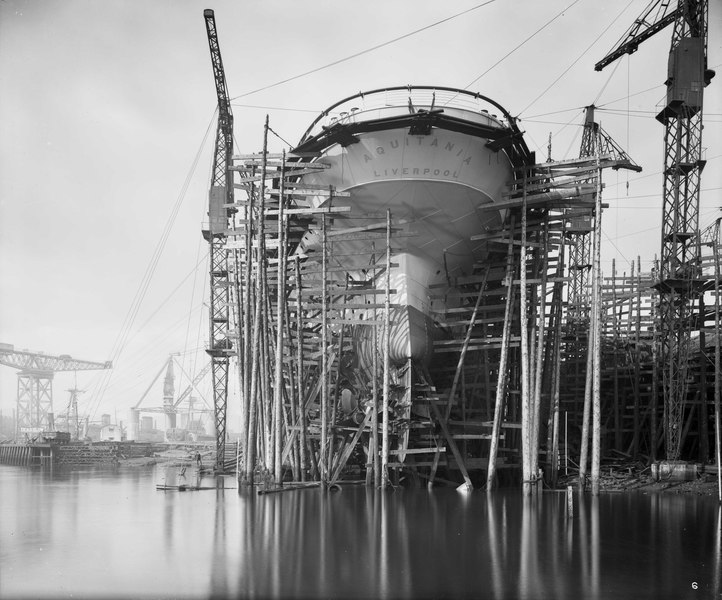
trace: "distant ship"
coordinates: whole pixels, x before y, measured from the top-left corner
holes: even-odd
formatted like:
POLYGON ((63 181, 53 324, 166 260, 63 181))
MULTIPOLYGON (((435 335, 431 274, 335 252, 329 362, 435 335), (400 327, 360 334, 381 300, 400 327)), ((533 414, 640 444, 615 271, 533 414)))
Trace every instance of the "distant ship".
MULTIPOLYGON (((458 277, 468 276, 487 259, 487 245, 471 237, 501 228, 505 210, 489 210, 489 205, 501 202, 513 179, 513 169, 533 160, 513 117, 503 107, 489 98, 461 89, 425 86, 402 86, 364 92, 342 100, 322 112, 305 133, 293 153, 319 153, 317 160, 328 167, 302 177, 302 183, 349 192, 350 198, 335 199, 336 204, 350 204, 351 212, 333 215, 335 228, 360 231, 381 219, 389 208, 395 224, 402 223, 405 235, 394 238, 390 287, 395 291, 390 300, 395 307, 392 320, 390 360, 397 368, 412 362, 426 369, 434 359, 434 341, 446 335, 433 315, 453 306, 459 299, 439 292, 452 290, 458 277)), ((335 272, 337 277, 362 278, 360 266, 355 260, 360 244, 351 238, 345 243, 334 242, 333 266, 347 264, 348 272, 335 272)), ((357 328, 354 337, 361 370, 369 371, 370 328, 357 328)), ((320 247, 318 228, 306 232, 296 250, 302 254, 320 247)), ((316 208, 330 202, 327 196, 316 196, 310 202, 316 208)), ((386 251, 382 241, 378 251, 386 251)))

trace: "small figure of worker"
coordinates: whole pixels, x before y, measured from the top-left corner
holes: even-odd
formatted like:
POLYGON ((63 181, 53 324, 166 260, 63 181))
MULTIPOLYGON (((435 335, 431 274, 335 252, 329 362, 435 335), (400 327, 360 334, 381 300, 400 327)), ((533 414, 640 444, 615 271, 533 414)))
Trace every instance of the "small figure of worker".
POLYGON ((196 455, 196 461, 198 468, 201 468, 202 466, 202 460, 201 455, 202 454, 198 453, 196 455))

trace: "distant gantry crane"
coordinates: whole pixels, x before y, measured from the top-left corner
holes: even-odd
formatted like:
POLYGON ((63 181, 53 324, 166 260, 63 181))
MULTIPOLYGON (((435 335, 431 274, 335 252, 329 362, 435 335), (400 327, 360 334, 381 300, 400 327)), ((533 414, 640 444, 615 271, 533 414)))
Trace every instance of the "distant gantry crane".
POLYGON ((16 438, 23 436, 31 437, 41 432, 54 429, 52 382, 56 372, 95 370, 112 368, 112 361, 96 362, 74 359, 68 355, 53 355, 25 350, 16 350, 13 345, 2 343, 0 347, 0 364, 21 370, 18 374, 17 413, 16 422, 16 438))
POLYGON ((703 91, 715 74, 707 66, 707 34, 708 0, 679 0, 676 4, 668 0, 653 0, 611 52, 594 66, 598 72, 623 55, 635 52, 641 43, 670 24, 674 24, 668 67, 666 107, 655 117, 665 126, 665 145, 661 251, 656 289, 660 292, 660 343, 663 360, 663 378, 665 429, 665 445, 667 460, 674 461, 680 458, 684 411, 690 376, 688 372, 691 336, 695 321, 694 300, 702 291, 699 224, 700 176, 706 161, 702 159, 702 137, 703 91))

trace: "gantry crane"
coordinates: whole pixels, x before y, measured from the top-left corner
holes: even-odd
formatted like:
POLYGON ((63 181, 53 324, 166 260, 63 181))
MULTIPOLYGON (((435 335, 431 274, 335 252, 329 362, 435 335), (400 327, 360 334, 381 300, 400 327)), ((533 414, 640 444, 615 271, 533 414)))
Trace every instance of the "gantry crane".
POLYGON ((215 468, 222 472, 224 465, 228 384, 230 357, 234 354, 233 345, 228 336, 230 320, 230 291, 229 262, 225 242, 225 233, 235 209, 227 207, 234 202, 232 173, 233 131, 233 118, 217 34, 213 9, 205 9, 204 15, 218 103, 218 116, 215 149, 209 194, 208 229, 202 232, 209 244, 210 268, 210 328, 208 353, 211 358, 217 459, 215 468))
POLYGON ((666 107, 655 117, 665 126, 665 145, 661 251, 656 288, 660 294, 660 344, 662 352, 666 458, 672 461, 680 458, 684 406, 689 379, 688 368, 691 334, 694 323, 694 299, 701 291, 699 216, 700 176, 705 164, 701 156, 703 92, 715 73, 707 67, 707 34, 708 0, 653 0, 614 48, 594 68, 599 71, 623 55, 635 52, 641 43, 670 24, 674 24, 668 67, 666 107))
POLYGON ((74 359, 68 355, 53 355, 25 350, 16 350, 12 344, 0 344, 0 364, 20 370, 18 380, 16 437, 36 435, 40 432, 54 428, 52 382, 55 372, 107 369, 112 368, 112 361, 96 362, 74 359))

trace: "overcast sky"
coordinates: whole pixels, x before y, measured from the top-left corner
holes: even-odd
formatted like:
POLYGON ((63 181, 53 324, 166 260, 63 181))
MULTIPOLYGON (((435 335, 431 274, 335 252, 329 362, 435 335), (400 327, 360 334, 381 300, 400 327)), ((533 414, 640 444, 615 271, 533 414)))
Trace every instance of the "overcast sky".
MULTIPOLYGON (((609 275, 613 258, 621 271, 640 255, 644 271, 659 252, 664 128, 654 118, 663 105, 671 26, 641 45, 639 51, 597 73, 594 68, 648 4, 648 0, 516 0, 436 2, 417 0, 216 1, 0 0, 0 341, 22 348, 95 361, 114 360, 116 366, 108 381, 98 372, 78 373, 82 409, 98 419, 105 411, 123 421, 171 353, 179 353, 187 371, 199 370, 207 359, 202 351, 207 339, 207 245, 201 238, 214 140, 216 99, 202 9, 213 8, 235 117, 236 148, 240 152, 260 151, 265 114, 274 132, 272 151, 294 144, 317 114, 336 101, 360 91, 407 84, 465 87, 497 100, 519 119, 528 144, 545 161, 550 132, 554 160, 578 156, 584 106, 594 103, 603 128, 644 168, 643 173, 609 172, 605 174, 603 267, 609 275)), ((702 176, 700 223, 703 228, 722 213, 722 2, 710 1, 708 65, 720 74, 705 91, 705 125, 703 144, 708 164, 702 176)), ((16 371, 0 365, 0 409, 8 416, 16 404, 16 371)), ((73 375, 58 374, 54 383, 55 413, 64 412, 73 375)), ((163 402, 160 384, 143 404, 156 407, 163 402)))

